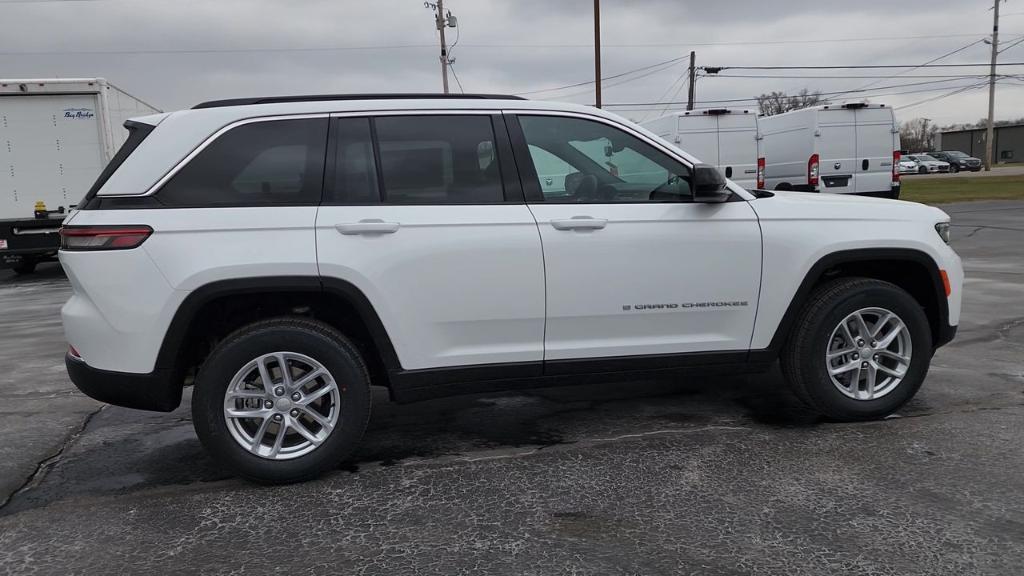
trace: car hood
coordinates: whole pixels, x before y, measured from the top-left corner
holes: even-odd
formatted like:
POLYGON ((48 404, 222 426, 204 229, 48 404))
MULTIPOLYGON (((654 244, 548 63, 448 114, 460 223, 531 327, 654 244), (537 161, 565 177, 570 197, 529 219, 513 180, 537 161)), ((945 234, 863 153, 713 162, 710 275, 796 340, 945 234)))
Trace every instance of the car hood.
POLYGON ((841 194, 793 192, 781 192, 774 192, 774 197, 760 198, 749 202, 760 218, 802 220, 837 220, 908 221, 936 223, 949 220, 949 216, 938 208, 914 202, 841 194))

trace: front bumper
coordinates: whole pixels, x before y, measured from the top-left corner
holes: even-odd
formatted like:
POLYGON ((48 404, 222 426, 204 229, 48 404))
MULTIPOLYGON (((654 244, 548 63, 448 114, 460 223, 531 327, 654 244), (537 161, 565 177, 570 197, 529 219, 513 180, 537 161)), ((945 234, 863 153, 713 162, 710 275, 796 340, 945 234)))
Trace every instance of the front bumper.
POLYGON ((89 366, 82 360, 68 353, 65 358, 66 367, 70 378, 77 388, 90 397, 100 401, 119 406, 143 410, 166 412, 174 411, 181 404, 182 384, 171 370, 159 370, 146 374, 139 374, 101 370, 89 366))

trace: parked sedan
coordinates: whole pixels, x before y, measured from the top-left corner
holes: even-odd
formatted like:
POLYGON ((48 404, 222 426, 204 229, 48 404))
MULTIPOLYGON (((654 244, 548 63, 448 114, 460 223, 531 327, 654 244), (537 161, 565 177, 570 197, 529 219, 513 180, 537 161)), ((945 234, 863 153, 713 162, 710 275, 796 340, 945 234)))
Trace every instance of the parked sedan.
POLYGON ((898 164, 898 168, 899 174, 903 175, 908 174, 914 174, 918 173, 918 164, 916 161, 912 160, 907 157, 902 157, 898 164))
POLYGON ((940 151, 929 154, 933 157, 939 160, 950 163, 950 171, 955 173, 961 170, 978 171, 982 170, 982 160, 971 156, 961 151, 940 151))
POLYGON ((919 174, 938 173, 946 173, 950 171, 950 163, 939 160, 927 154, 912 154, 904 157, 917 163, 917 170, 919 174))

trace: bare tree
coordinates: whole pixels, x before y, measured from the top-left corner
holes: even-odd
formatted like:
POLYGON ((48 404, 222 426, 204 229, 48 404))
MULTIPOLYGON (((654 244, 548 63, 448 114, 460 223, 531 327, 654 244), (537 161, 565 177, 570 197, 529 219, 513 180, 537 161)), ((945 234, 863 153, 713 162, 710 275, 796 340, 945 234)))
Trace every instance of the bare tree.
POLYGON ((937 134, 939 130, 935 124, 932 124, 930 119, 926 118, 917 118, 900 123, 900 131, 901 147, 905 150, 913 152, 919 151, 924 152, 934 150, 934 146, 937 134))
POLYGON ((758 96, 756 98, 759 108, 760 114, 768 116, 779 114, 790 111, 814 106, 822 102, 821 94, 819 91, 811 92, 807 89, 803 89, 798 93, 793 95, 789 95, 784 92, 776 91, 758 96))

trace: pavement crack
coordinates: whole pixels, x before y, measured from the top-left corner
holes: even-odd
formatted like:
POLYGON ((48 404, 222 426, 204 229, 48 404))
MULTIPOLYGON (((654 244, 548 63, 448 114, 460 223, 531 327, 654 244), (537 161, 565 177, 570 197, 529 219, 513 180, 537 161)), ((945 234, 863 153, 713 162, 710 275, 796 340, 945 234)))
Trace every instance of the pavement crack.
POLYGON ((85 430, 93 418, 109 405, 103 404, 102 406, 86 415, 81 424, 70 434, 64 440, 56 451, 39 462, 32 474, 27 477, 24 482, 7 495, 5 499, 0 503, 0 513, 18 495, 39 485, 53 466, 58 463, 64 454, 77 440, 85 430))

